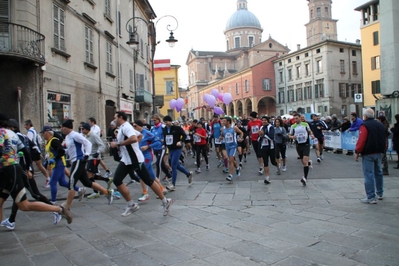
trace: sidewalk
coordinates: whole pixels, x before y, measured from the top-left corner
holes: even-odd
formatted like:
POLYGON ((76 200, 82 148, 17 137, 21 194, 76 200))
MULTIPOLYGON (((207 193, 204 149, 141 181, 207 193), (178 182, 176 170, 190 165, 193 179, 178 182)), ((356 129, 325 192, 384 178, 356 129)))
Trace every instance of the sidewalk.
MULTIPOLYGON (((0 260, 2 265, 174 265, 350 265, 399 265, 399 170, 393 169, 394 163, 390 163, 390 175, 384 177, 384 199, 375 205, 361 204, 359 199, 365 197, 360 161, 356 163, 351 156, 326 153, 320 165, 315 162, 313 149, 311 155, 315 164, 305 188, 298 181, 303 172, 293 148, 288 150, 287 171, 278 177, 271 168, 271 185, 264 185, 262 176, 257 174, 258 167, 253 154, 248 157, 248 163, 244 164, 241 176, 230 183, 225 180, 225 175, 217 168, 213 152, 210 159, 211 170, 194 175, 194 184, 188 188, 187 179, 180 173, 178 177, 177 190, 167 195, 176 199, 169 216, 163 217, 160 202, 151 191, 148 202, 140 204, 140 210, 127 217, 121 217, 125 204, 124 200, 116 200, 109 206, 105 197, 90 200, 74 201, 71 209, 75 220, 69 225, 63 219, 58 226, 53 225, 52 214, 18 212, 15 232, 0 227, 0 260)), ((139 184, 133 184, 128 187, 136 200, 142 193, 139 184)), ((104 160, 113 171, 117 164, 108 157, 104 160)), ((186 163, 189 170, 195 170, 194 159, 189 158, 186 163)), ((4 216, 9 216, 11 201, 5 203, 4 216)), ((59 188, 59 198, 65 197, 66 189, 59 188)), ((38 178, 38 184, 42 185, 44 178, 38 178)), ((48 196, 50 191, 41 189, 48 196)))

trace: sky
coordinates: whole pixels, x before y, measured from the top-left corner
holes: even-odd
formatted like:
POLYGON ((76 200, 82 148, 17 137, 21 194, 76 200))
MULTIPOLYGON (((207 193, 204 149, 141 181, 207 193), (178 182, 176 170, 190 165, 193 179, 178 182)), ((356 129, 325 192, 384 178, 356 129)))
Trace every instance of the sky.
MULTIPOLYGON (((237 0, 149 0, 152 7, 157 17, 154 21, 156 23, 157 39, 160 43, 156 47, 155 59, 170 59, 172 65, 180 65, 179 74, 179 87, 187 87, 188 81, 186 62, 190 49, 204 51, 226 51, 224 31, 227 22, 230 17, 237 9, 236 4, 237 0), (169 38, 168 24, 174 31, 174 36, 178 41, 172 49, 165 40, 169 38), (164 15, 174 16, 178 22, 171 18, 164 15)), ((248 0, 248 10, 254 14, 259 20, 263 29, 262 41, 268 40, 269 35, 282 44, 286 45, 294 52, 297 48, 298 43, 302 48, 306 47, 306 29, 304 25, 309 21, 308 0, 248 0)), ((332 7, 332 18, 337 20, 338 40, 351 42, 355 43, 356 39, 360 39, 360 24, 361 14, 355 8, 369 1, 367 0, 333 0, 332 7)))

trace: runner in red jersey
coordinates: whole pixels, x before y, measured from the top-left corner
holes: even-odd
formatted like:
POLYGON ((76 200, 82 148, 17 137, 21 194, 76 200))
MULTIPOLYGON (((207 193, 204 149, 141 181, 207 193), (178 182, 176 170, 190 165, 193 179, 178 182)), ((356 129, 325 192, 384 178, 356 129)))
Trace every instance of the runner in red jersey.
POLYGON ((259 136, 258 132, 262 126, 263 125, 261 120, 257 118, 257 113, 255 112, 251 112, 250 115, 250 120, 248 123, 248 132, 252 141, 252 146, 254 150, 259 163, 259 174, 262 175, 264 170, 262 156, 260 152, 260 148, 258 140, 259 136))

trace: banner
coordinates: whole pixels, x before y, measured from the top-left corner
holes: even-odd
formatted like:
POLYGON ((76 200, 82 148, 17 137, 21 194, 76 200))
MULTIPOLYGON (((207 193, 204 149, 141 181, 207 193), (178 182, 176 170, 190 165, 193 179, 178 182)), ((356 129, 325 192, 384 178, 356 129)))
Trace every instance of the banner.
POLYGON ((328 131, 324 133, 325 139, 325 147, 336 148, 341 148, 341 132, 337 130, 333 131, 328 131))
POLYGON ((341 135, 341 144, 342 149, 349 150, 355 150, 355 149, 359 134, 359 131, 356 131, 352 132, 343 132, 341 135))

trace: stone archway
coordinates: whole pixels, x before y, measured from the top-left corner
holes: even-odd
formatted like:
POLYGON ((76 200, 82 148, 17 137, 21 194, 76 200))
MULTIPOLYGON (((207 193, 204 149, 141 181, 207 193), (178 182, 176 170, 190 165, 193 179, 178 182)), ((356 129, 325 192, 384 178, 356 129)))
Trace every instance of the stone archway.
POLYGON ((246 110, 246 114, 248 117, 253 110, 254 112, 252 104, 252 100, 249 98, 248 97, 245 101, 246 110))
POLYGON ((237 100, 235 105, 236 109, 235 111, 235 115, 238 117, 242 116, 244 113, 243 104, 241 100, 237 100))
POLYGON ((270 116, 274 115, 275 117, 276 113, 276 103, 275 98, 268 96, 264 96, 266 97, 263 97, 259 100, 257 108, 259 116, 266 115, 270 116))
POLYGON ((234 104, 232 101, 228 106, 227 108, 228 110, 226 111, 228 111, 227 115, 229 116, 233 116, 235 115, 234 104))

